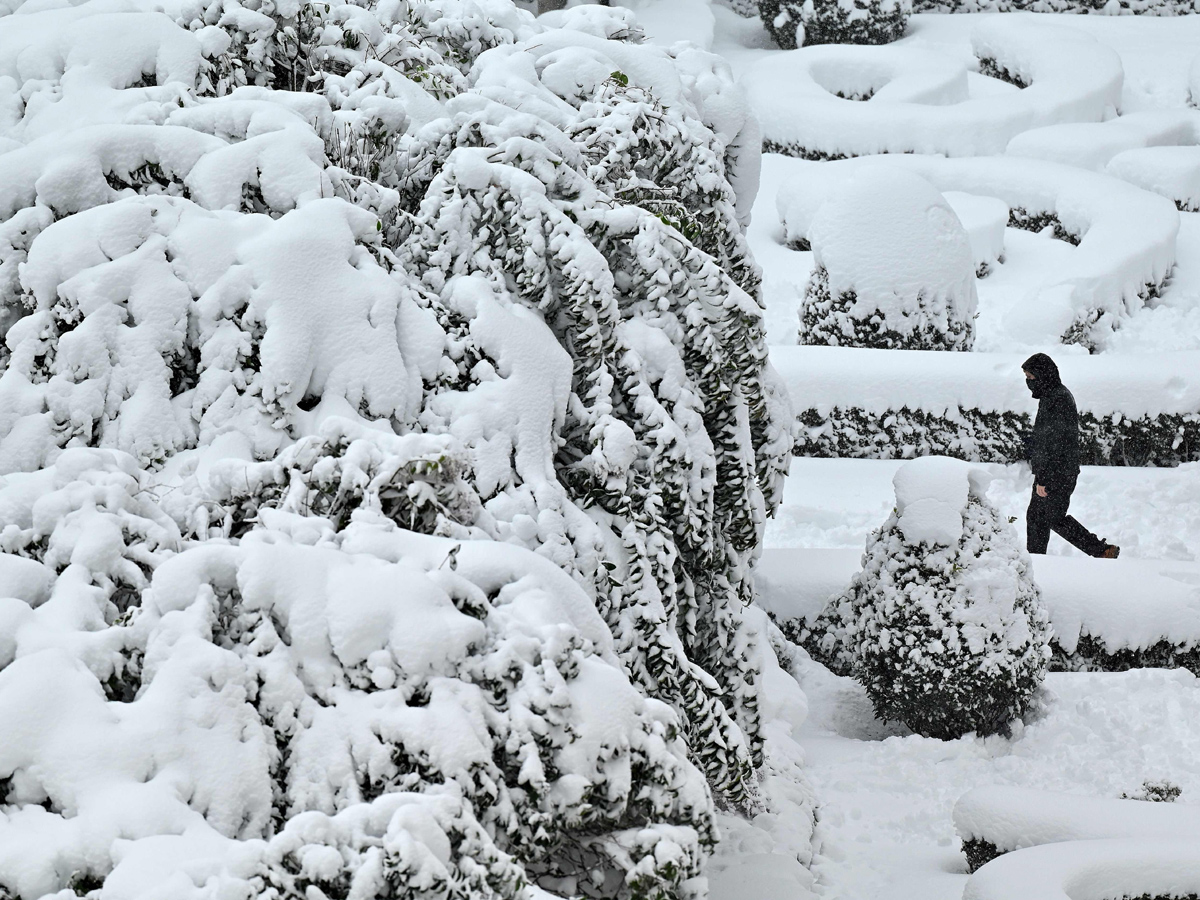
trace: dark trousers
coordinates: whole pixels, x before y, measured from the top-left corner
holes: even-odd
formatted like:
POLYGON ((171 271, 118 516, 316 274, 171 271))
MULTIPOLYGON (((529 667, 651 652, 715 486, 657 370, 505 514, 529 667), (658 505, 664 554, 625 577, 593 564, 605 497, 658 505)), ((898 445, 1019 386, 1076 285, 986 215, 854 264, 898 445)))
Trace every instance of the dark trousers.
POLYGON ((1036 489, 1036 479, 1027 513, 1027 550, 1033 554, 1046 554, 1050 533, 1054 531, 1071 544, 1089 556, 1099 556, 1107 546, 1105 542, 1089 531, 1068 513, 1070 499, 1076 485, 1076 477, 1061 483, 1044 485, 1048 493, 1046 498, 1038 497, 1036 489))

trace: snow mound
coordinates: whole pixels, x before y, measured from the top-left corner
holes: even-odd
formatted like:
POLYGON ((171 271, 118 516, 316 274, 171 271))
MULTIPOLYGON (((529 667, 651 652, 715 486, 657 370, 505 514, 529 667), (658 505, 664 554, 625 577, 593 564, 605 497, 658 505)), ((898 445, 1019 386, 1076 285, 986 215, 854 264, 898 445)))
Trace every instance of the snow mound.
POLYGON ((1165 146, 1128 150, 1114 156, 1107 165, 1108 174, 1172 200, 1181 211, 1200 212, 1200 146, 1165 146))
POLYGON ((898 520, 897 525, 909 544, 927 543, 934 546, 952 546, 962 538, 963 516, 969 496, 984 497, 990 477, 985 469, 945 457, 924 457, 905 464, 898 469, 893 479, 898 520))
POLYGON ((972 789, 956 802, 953 813, 955 827, 961 839, 986 841, 1002 853, 1050 843, 1120 838, 1167 839, 1200 831, 1200 807, 1192 804, 1081 796, 1010 786, 990 786, 972 789))
POLYGON ((1113 897, 1185 897, 1200 894, 1200 850, 1192 838, 1084 841, 1042 845, 1007 854, 987 864, 971 876, 964 889, 963 900, 1108 900, 1113 897))
POLYGON ((982 196, 958 191, 944 191, 943 196, 967 232, 976 273, 980 277, 986 276, 992 268, 1004 260, 1004 238, 1009 216, 1009 207, 999 198, 982 196))
POLYGON ((1103 172, 1110 160, 1124 151, 1166 145, 1194 145, 1200 142, 1200 111, 1184 110, 1154 110, 1128 114, 1102 123, 1070 123, 1031 129, 1016 136, 1010 141, 1005 151, 1007 155, 1048 160, 1103 172))
MULTIPOLYGON (((1057 163, 1006 156, 969 159, 948 159, 899 154, 886 156, 886 164, 910 170, 943 191, 959 191, 998 198, 1010 207, 1010 223, 1038 229, 1053 224, 1055 233, 1074 244, 1069 263, 1057 269, 1006 313, 1004 323, 1012 338, 1029 347, 1067 341, 1102 350, 1106 338, 1132 310, 1139 309, 1171 272, 1175 259, 1180 214, 1171 201, 1116 178, 1057 163)), ((824 203, 864 168, 880 164, 878 156, 827 163, 796 163, 803 175, 791 179, 779 192, 776 202, 790 242, 797 243, 806 237, 824 203)))
POLYGON ((1115 52, 1076 28, 1045 24, 1032 17, 1012 15, 984 20, 972 32, 972 47, 984 70, 1026 87, 1010 94, 971 98, 966 94, 966 73, 956 61, 931 58, 930 50, 901 47, 809 47, 770 56, 749 69, 742 80, 761 123, 766 149, 815 160, 888 153, 909 153, 975 156, 1002 153, 1012 137, 1028 129, 1065 122, 1099 122, 1119 104, 1123 79, 1121 61, 1115 52))
POLYGON ((948 202, 926 181, 910 172, 885 165, 862 168, 820 208, 808 232, 817 268, 804 298, 802 341, 810 343, 949 349, 969 349, 972 342, 972 321, 977 303, 970 239, 948 202))

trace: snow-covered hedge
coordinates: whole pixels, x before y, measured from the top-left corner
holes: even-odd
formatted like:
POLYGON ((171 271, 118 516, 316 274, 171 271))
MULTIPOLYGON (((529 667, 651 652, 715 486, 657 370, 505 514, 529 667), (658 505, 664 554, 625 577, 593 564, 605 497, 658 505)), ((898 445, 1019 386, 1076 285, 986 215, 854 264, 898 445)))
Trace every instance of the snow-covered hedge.
POLYGON ((1109 161, 1106 170, 1109 174, 1172 200, 1180 211, 1200 213, 1200 146, 1163 146, 1128 150, 1116 155, 1109 161))
POLYGON ((1106 900, 1113 897, 1148 898, 1152 900, 1189 900, 1200 895, 1200 858, 1193 837, 1176 837, 1167 839, 1120 839, 1068 842, 1038 846, 1006 854, 972 875, 964 888, 963 900, 1106 900))
MULTIPOLYGON (((771 349, 771 361, 797 400, 796 414, 800 427, 795 451, 798 455, 889 459, 936 454, 983 462, 1016 462, 1024 458, 1023 438, 1031 429, 1037 403, 1029 395, 1019 368, 1026 355, 978 353, 964 354, 850 348, 777 346, 771 349)), ((1200 387, 1193 375, 1200 363, 1200 355, 1192 350, 1146 356, 1056 355, 1064 382, 1074 394, 1080 414, 1082 462, 1091 465, 1170 465, 1200 459, 1200 387)))
POLYGON ((950 739, 971 732, 990 734, 1001 731, 1024 713, 1044 675, 1050 654, 1048 618, 1015 532, 985 499, 987 473, 959 461, 928 456, 902 466, 895 475, 896 507, 889 519, 868 537, 861 569, 825 612, 835 651, 849 658, 852 675, 862 683, 879 719, 901 721, 921 735, 950 739))
POLYGON ((1200 12, 1196 0, 914 0, 914 11, 925 13, 1012 13, 1016 12, 1121 15, 1179 16, 1200 12))
POLYGON ((1005 262, 1005 233, 1010 213, 1008 205, 998 198, 983 196, 957 191, 944 191, 943 196, 967 232, 977 278, 986 277, 996 265, 1005 262))
MULTIPOLYGON (((1200 568, 1194 563, 1130 559, 1102 567, 1085 558, 1038 556, 1033 561, 1035 579, 1052 626, 1050 671, 1123 671, 1139 668, 1186 668, 1200 677, 1200 568), (1129 596, 1143 598, 1136 604, 1129 603, 1129 596)), ((761 603, 788 637, 837 674, 852 674, 854 649, 848 641, 839 599, 861 567, 861 554, 851 550, 792 550, 767 550, 760 571, 761 603)))
POLYGON ((862 169, 884 162, 910 170, 943 191, 960 191, 997 198, 1009 206, 1009 225, 1038 231, 1053 226, 1056 236, 1074 245, 1068 262, 1055 268, 1045 282, 1011 307, 1002 322, 1010 338, 1023 344, 1079 343, 1091 349, 1102 349, 1107 338, 1128 315, 1156 295, 1174 267, 1180 214, 1172 201, 1113 177, 1058 163, 1012 157, 957 159, 894 154, 883 157, 860 158, 824 165, 796 163, 799 174, 778 192, 777 208, 790 244, 801 244, 824 202, 862 169))
POLYGON ((627 10, 570 9, 549 29, 505 0, 425 0, 419 3, 177 3, 164 12, 122 12, 101 0, 0 16, 0 465, 5 571, 15 579, 0 636, 0 798, 7 816, 38 823, 31 846, 0 840, 0 887, 23 897, 87 885, 127 897, 132 884, 230 877, 241 894, 449 897, 695 897, 716 804, 757 811, 763 745, 757 683, 771 649, 747 609, 764 521, 775 506, 792 441, 787 395, 767 363, 757 273, 743 234, 756 187, 760 137, 725 63, 697 49, 647 46, 627 10), (129 818, 111 798, 141 791, 154 815, 129 818), (55 691, 56 724, 37 718, 55 691))
POLYGON ((999 855, 1029 847, 1062 842, 1124 838, 1145 839, 1168 839, 1200 831, 1200 807, 1189 804, 1081 796, 1013 786, 989 786, 970 790, 955 803, 952 816, 972 873, 999 855))
POLYGON ((801 306, 800 343, 839 346, 939 350, 970 350, 973 344, 976 308, 975 269, 969 236, 947 201, 929 183, 905 170, 881 165, 862 170, 820 208, 807 233, 816 263, 801 306))
POLYGON ((742 77, 763 129, 765 149, 817 161, 883 153, 909 153, 972 156, 1000 154, 1015 135, 1030 128, 1066 122, 1100 122, 1119 105, 1124 73, 1117 53, 1080 30, 1023 17, 995 17, 978 23, 971 33, 973 51, 984 71, 1021 85, 1023 89, 971 99, 967 97, 965 69, 958 60, 931 58, 928 50, 918 52, 906 47, 813 47, 773 54, 756 63, 742 77), (867 80, 882 89, 886 74, 899 83, 895 89, 873 96, 863 88, 867 80))
POLYGON ((1020 133, 1008 143, 1005 154, 1047 160, 1104 172, 1109 161, 1122 151, 1159 146, 1186 146, 1200 143, 1200 110, 1164 109, 1136 112, 1098 123, 1067 123, 1036 128, 1020 133))
POLYGON ((1101 123, 1078 123, 1049 126, 1020 133, 1009 142, 1005 154, 1054 161, 1100 171, 1172 200, 1180 211, 1200 211, 1200 142, 1200 110, 1155 110, 1129 114, 1101 123))
POLYGON ((779 0, 758 0, 758 13, 771 36, 783 50, 792 50, 800 46, 835 44, 846 45, 879 45, 889 43, 903 37, 912 8, 912 0, 779 0))

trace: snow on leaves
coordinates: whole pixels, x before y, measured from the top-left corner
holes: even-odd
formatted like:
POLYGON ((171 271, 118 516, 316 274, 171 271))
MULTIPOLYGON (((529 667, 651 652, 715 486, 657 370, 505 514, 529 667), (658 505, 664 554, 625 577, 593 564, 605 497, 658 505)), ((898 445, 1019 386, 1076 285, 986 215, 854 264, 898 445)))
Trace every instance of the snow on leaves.
POLYGON ((113 14, 94 4, 0 18, 0 44, 46 42, 42 55, 0 54, 0 444, 1 576, 0 712, 18 740, 0 743, 0 893, 123 892, 170 881, 179 897, 232 893, 274 896, 693 898, 702 890, 701 864, 715 841, 714 803, 755 811, 762 751, 757 684, 769 646, 746 608, 763 521, 778 500, 792 429, 785 393, 766 361, 758 280, 743 234, 758 149, 727 68, 700 51, 644 48, 629 14, 600 8, 566 12, 552 31, 502 0, 310 4, 249 1, 113 14), (113 794, 138 795, 145 816, 115 808, 113 794))

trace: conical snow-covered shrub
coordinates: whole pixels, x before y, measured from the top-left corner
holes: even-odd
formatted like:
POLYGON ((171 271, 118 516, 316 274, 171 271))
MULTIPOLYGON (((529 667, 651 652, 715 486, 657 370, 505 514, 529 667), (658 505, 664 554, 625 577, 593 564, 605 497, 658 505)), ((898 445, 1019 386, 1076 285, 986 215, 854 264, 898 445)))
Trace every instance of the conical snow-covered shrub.
POLYGON ((896 509, 883 526, 868 537, 862 568, 836 606, 856 677, 864 686, 880 719, 902 721, 919 734, 951 740, 969 732, 998 733, 1026 711, 1045 673, 1049 652, 1049 620, 1014 530, 985 499, 986 473, 963 462, 930 456, 904 464, 895 475, 896 509))
POLYGON ((768 0, 758 0, 759 15, 771 36, 782 49, 791 50, 803 45, 832 44, 851 44, 876 45, 889 43, 903 37, 912 8, 911 0, 768 0))
POLYGON ((800 341, 804 343, 877 348, 945 350, 971 350, 977 303, 974 266, 968 234, 943 196, 925 180, 905 170, 880 165, 864 169, 819 208, 808 231, 816 265, 802 300, 800 341))

